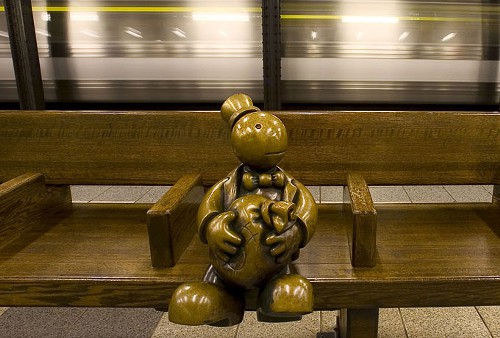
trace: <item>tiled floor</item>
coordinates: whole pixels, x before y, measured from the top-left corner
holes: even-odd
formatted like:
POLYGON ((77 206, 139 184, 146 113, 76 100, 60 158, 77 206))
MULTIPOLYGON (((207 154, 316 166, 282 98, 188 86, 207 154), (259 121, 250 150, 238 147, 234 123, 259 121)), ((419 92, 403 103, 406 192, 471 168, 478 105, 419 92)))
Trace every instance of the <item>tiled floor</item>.
MULTIPOLYGON (((323 332, 325 337, 333 331, 336 321, 336 312, 319 311, 306 316, 299 322, 273 324, 257 322, 254 312, 247 312, 244 320, 240 325, 228 328, 198 327, 187 327, 169 323, 167 315, 152 309, 39 308, 0 308, 0 338, 31 337, 208 337, 316 337, 319 332, 323 332)), ((492 337, 500 338, 500 306, 492 307, 424 308, 380 309, 379 337, 492 337)), ((396 187, 369 187, 375 203, 483 202, 491 201, 493 186, 400 186, 396 187)), ((128 203, 151 203, 156 201, 169 187, 124 187, 102 186, 72 186, 73 201, 99 203, 109 202, 128 203)), ((310 187, 311 192, 320 203, 338 203, 342 201, 343 187, 310 187)))
MULTIPOLYGON (((264 337, 285 337, 290 338, 315 337, 321 332, 325 338, 334 330, 336 312, 315 312, 305 316, 301 321, 275 324, 257 322, 255 312, 247 312, 243 321, 240 325, 224 328, 218 328, 209 326, 191 327, 174 324, 168 321, 167 315, 152 309, 64 308, 9 308, 0 317, 0 338, 69 337, 91 338, 96 337, 142 337, 146 338, 187 337, 219 337, 223 338, 264 337)), ((487 337, 500 337, 500 307, 463 307, 459 308, 420 308, 380 309, 379 337, 394 338, 462 337, 466 338, 487 337)))
MULTIPOLYGON (((465 202, 490 202, 492 198, 492 194, 493 186, 370 186, 370 191, 375 203, 442 203, 465 202)), ((169 188, 168 186, 72 186, 72 191, 73 201, 79 203, 85 203, 89 202, 96 203, 153 203, 159 199, 169 188)), ((319 203, 341 203, 343 198, 343 187, 335 186, 310 186, 309 189, 315 198, 319 203)))

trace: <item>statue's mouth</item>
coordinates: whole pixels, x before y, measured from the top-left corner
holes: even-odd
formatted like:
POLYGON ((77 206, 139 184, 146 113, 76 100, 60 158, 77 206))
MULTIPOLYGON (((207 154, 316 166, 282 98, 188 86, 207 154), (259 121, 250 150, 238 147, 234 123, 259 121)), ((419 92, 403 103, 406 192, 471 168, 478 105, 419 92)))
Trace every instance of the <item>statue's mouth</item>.
POLYGON ((284 155, 286 151, 279 151, 277 152, 269 152, 265 153, 266 156, 271 155, 271 156, 276 155, 284 155))

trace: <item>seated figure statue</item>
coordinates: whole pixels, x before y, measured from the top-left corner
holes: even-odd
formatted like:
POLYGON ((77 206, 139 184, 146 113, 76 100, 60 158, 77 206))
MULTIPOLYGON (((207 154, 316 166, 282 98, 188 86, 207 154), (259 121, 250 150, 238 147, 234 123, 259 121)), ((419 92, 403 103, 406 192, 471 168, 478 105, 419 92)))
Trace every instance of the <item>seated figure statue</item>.
POLYGON ((173 294, 169 307, 169 318, 172 322, 188 325, 201 325, 228 326, 240 323, 243 318, 245 307, 245 291, 258 288, 257 311, 259 320, 272 322, 296 320, 313 311, 313 292, 311 283, 305 278, 293 272, 291 262, 298 258, 299 249, 305 246, 314 234, 317 217, 317 207, 314 199, 306 187, 277 166, 284 156, 288 146, 287 132, 282 121, 272 114, 260 111, 245 94, 236 94, 225 100, 221 110, 222 117, 231 127, 231 144, 236 155, 242 163, 207 191, 198 211, 198 229, 201 240, 209 246, 210 264, 202 281, 182 284, 173 294))

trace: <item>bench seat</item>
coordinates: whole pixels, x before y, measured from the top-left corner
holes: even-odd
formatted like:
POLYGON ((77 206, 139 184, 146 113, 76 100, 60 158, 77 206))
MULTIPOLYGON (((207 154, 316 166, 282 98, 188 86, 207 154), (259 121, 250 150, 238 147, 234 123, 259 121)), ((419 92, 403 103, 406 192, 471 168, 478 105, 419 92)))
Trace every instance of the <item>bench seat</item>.
MULTIPOLYGON (((372 268, 352 268, 348 236, 349 231, 342 219, 342 203, 319 206, 319 221, 317 233, 295 264, 296 269, 313 283, 315 294, 315 309, 443 306, 494 305, 500 303, 500 209, 492 204, 377 204, 378 222, 376 265, 372 268)), ((0 306, 85 306, 166 308, 172 291, 183 282, 200 280, 208 263, 207 248, 195 235, 176 266, 164 269, 151 268, 146 217, 149 204, 73 204, 73 210, 56 214, 30 234, 17 240, 0 250, 0 290, 0 306)), ((248 307, 252 309, 252 295, 249 295, 248 307)))
MULTIPOLYGON (((231 149, 229 130, 218 112, 185 112, 163 111, 135 112, 94 112, 4 111, 0 116, 0 306, 83 306, 167 308, 172 293, 181 282, 200 281, 208 264, 208 248, 197 239, 195 215, 205 190, 223 177, 239 164, 231 149), (111 185, 174 185, 154 205, 92 204, 71 203, 70 184, 111 185)), ((280 166, 304 185, 344 186, 344 203, 320 206, 318 230, 295 264, 296 270, 314 284, 315 310, 341 309, 339 328, 342 337, 377 337, 378 308, 393 307, 499 305, 500 299, 500 114, 496 112, 332 112, 277 112, 289 134, 289 148, 280 166), (368 186, 401 185, 440 185, 486 184, 494 186, 491 203, 373 205, 368 186)), ((247 308, 255 308, 255 293, 248 292, 247 308)))

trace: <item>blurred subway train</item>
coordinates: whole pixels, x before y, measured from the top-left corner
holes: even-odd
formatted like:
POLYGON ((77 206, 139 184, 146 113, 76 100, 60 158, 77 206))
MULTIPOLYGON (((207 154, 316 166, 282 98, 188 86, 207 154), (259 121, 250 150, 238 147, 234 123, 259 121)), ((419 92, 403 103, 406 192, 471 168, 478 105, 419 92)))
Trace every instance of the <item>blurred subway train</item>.
MULTIPOLYGON (((497 0, 413 1, 327 1, 281 0, 282 58, 281 62, 282 100, 284 104, 391 104, 478 105, 498 107, 500 74, 499 65, 499 26, 500 6, 497 0)), ((74 1, 33 1, 32 6, 46 102, 51 103, 219 103, 234 92, 246 92, 258 101, 263 99, 262 30, 261 1, 247 0, 221 1, 140 1, 136 0, 74 1)), ((16 102, 17 96, 5 11, 0 6, 0 104, 16 102)))

